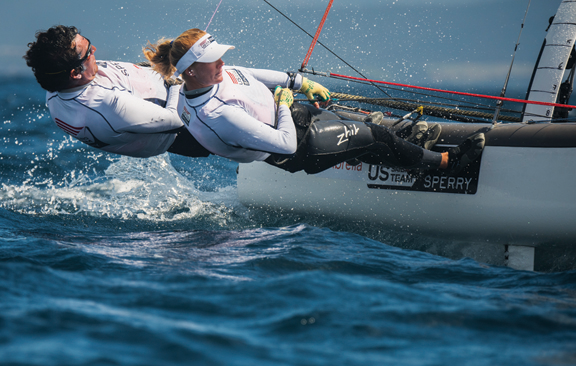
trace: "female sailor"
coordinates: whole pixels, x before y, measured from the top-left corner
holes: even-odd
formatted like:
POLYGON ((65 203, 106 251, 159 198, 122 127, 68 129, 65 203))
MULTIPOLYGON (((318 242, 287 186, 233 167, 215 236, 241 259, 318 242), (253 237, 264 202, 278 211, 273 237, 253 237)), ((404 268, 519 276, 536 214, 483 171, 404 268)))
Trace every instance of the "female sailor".
POLYGON ((423 149, 400 138, 387 128, 373 123, 343 120, 331 113, 293 102, 292 90, 298 90, 312 100, 317 96, 322 100, 329 100, 329 91, 323 86, 297 74, 224 65, 221 57, 234 46, 218 44, 210 34, 198 29, 189 29, 173 40, 161 39, 155 44, 149 44, 144 50, 145 57, 152 63, 154 69, 165 77, 181 76, 184 82, 181 86, 178 107, 180 117, 191 133, 204 147, 212 153, 240 163, 263 161, 291 172, 303 170, 310 174, 317 173, 345 161, 354 161, 407 169, 451 169, 458 170, 480 154, 484 145, 484 135, 480 133, 470 137, 461 145, 443 153, 423 149))

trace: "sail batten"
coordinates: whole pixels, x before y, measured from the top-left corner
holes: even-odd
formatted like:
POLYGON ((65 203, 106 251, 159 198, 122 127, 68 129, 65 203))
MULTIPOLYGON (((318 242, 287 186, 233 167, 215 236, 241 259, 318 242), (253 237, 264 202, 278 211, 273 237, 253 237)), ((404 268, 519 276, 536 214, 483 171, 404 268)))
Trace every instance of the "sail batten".
MULTIPOLYGON (((560 5, 552 23, 549 27, 540 59, 535 71, 534 77, 531 84, 527 99, 533 101, 537 101, 553 103, 556 102, 557 97, 574 42, 576 38, 576 1, 572 0, 564 0, 560 5)), ((550 106, 534 105, 527 105, 524 111, 523 121, 526 122, 532 120, 536 117, 541 120, 551 120, 553 115, 554 107, 550 106)))

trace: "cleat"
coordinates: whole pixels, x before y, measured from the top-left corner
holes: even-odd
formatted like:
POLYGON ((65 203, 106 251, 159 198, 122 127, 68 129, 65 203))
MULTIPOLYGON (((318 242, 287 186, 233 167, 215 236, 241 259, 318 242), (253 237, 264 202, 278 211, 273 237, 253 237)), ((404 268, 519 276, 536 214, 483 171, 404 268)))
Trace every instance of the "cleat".
POLYGON ((485 137, 483 133, 477 133, 468 137, 463 143, 456 147, 451 148, 448 150, 449 158, 448 167, 447 169, 449 173, 454 174, 459 172, 470 163, 476 159, 481 153, 485 144, 485 137))
POLYGON ((373 112, 364 118, 363 122, 367 122, 372 123, 379 125, 381 125, 383 121, 384 117, 383 113, 378 111, 377 112, 373 112))

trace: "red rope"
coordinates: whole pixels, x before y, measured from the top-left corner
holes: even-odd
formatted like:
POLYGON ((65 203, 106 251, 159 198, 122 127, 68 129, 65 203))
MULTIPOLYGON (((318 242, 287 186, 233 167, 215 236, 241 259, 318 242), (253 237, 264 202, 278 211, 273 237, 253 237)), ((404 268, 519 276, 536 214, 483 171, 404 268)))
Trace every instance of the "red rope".
POLYGON ((503 97, 499 97, 486 95, 462 92, 444 90, 425 87, 413 86, 412 85, 389 82, 381 81, 342 75, 339 74, 329 73, 329 76, 332 76, 340 78, 355 80, 371 82, 375 83, 405 87, 424 90, 468 96, 490 99, 522 103, 529 104, 533 104, 557 107, 569 108, 576 109, 576 106, 564 104, 553 103, 537 101, 531 101, 519 99, 503 97))
POLYGON ((326 9, 323 17, 318 27, 314 37, 306 55, 301 67, 301 69, 304 69, 307 65, 317 41, 322 29, 333 2, 333 0, 330 0, 330 1, 326 9))

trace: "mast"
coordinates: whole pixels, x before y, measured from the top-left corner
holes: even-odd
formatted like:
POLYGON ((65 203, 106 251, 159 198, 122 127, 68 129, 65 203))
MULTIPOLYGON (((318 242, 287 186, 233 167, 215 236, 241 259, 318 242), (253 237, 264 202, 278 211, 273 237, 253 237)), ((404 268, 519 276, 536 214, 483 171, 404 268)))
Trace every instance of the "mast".
MULTIPOLYGON (((540 57, 535 70, 534 77, 528 92, 527 100, 551 103, 555 103, 569 58, 576 38, 576 1, 572 0, 563 0, 559 7, 552 23, 549 28, 540 57)), ((554 106, 529 104, 524 109, 523 122, 533 121, 551 121, 554 110, 554 106)))

